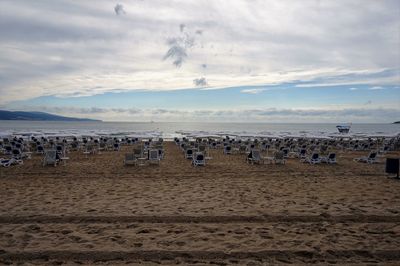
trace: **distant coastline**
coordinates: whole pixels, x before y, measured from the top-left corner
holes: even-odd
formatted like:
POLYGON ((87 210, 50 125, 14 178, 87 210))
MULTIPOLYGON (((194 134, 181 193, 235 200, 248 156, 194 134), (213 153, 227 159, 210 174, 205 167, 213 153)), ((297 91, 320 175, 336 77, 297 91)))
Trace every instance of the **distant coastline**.
POLYGON ((99 120, 84 118, 65 117, 63 116, 55 115, 43 112, 34 112, 16 111, 12 111, 0 110, 0 120, 8 120, 29 121, 86 121, 101 122, 101 120, 99 120))
POLYGON ((397 122, 393 122, 393 124, 400 124, 400 121, 395 121, 397 122))

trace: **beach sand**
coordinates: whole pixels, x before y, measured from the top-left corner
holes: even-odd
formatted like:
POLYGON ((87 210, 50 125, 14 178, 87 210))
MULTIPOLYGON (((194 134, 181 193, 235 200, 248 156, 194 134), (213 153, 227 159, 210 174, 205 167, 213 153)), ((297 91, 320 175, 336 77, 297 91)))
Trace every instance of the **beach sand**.
MULTIPOLYGON (((250 165, 245 162, 245 155, 224 155, 222 150, 210 150, 211 159, 205 167, 193 167, 174 143, 166 142, 166 157, 159 165, 123 167, 124 152, 133 148, 125 145, 120 152, 111 151, 86 157, 82 152, 71 152, 66 165, 42 167, 41 156, 35 155, 21 165, 0 169, 0 263, 20 263, 28 265, 82 264, 111 265, 142 264, 147 265, 167 264, 198 265, 243 265, 329 263, 366 265, 377 263, 393 265, 400 265, 400 181, 387 178, 384 173, 384 157, 379 164, 366 164, 354 162, 353 158, 367 155, 366 152, 338 152, 338 165, 313 165, 302 163, 297 159, 289 159, 286 165, 250 165)), ((385 157, 400 157, 400 152, 388 153, 385 157)))

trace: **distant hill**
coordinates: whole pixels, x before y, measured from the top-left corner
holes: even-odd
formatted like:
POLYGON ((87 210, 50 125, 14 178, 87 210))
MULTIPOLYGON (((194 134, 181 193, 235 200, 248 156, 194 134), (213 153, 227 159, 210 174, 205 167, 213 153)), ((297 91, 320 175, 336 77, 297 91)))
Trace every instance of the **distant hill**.
POLYGON ((84 118, 79 118, 67 117, 41 112, 34 112, 14 111, 10 111, 0 110, 0 120, 15 120, 36 121, 102 121, 100 120, 96 120, 84 118))

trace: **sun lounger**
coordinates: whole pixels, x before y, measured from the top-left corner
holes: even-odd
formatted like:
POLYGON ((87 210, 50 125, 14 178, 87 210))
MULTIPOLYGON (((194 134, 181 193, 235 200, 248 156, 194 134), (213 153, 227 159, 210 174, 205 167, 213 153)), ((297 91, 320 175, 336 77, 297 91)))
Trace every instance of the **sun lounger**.
POLYGON ((372 164, 372 163, 376 163, 378 162, 377 157, 377 152, 370 152, 370 153, 367 157, 363 157, 355 158, 354 161, 367 163, 372 164))
POLYGON ((327 163, 330 164, 336 164, 337 162, 336 158, 336 154, 335 153, 331 153, 326 157, 321 157, 321 162, 327 163))
POLYGON ((301 161, 304 162, 312 164, 317 164, 321 163, 321 159, 319 155, 319 154, 314 152, 311 156, 312 157, 306 158, 303 160, 301 161))
POLYGON ((22 160, 18 160, 14 158, 9 159, 5 159, 1 158, 0 161, 0 166, 7 167, 12 166, 10 165, 21 164, 24 162, 22 160))

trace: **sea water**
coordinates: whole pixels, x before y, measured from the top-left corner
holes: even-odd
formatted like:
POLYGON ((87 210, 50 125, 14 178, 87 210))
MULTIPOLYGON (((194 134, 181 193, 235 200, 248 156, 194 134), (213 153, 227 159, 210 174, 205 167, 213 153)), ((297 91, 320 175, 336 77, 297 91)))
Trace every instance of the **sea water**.
MULTIPOLYGON (((32 135, 53 136, 96 136, 107 135, 141 137, 143 138, 150 137, 162 137, 167 139, 176 137, 189 136, 208 136, 227 135, 243 137, 321 137, 340 136, 336 128, 336 124, 312 123, 247 123, 213 123, 209 122, 205 123, 185 122, 83 122, 37 121, 3 121, 0 121, 0 137, 15 135, 19 135, 28 136, 32 135)), ((392 137, 400 135, 400 124, 352 124, 350 132, 347 136, 383 136, 392 137)))

